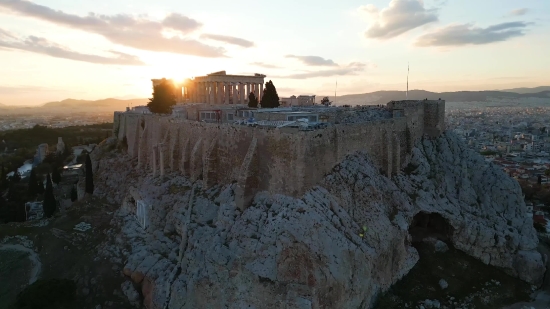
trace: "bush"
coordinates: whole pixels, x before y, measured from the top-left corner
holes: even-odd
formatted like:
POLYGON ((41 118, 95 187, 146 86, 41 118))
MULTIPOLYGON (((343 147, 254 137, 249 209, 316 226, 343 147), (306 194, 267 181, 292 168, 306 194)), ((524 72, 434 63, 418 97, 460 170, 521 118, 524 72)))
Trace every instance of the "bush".
POLYGON ((29 286, 19 293, 15 303, 14 308, 19 309, 50 309, 73 308, 74 302, 76 298, 76 285, 74 281, 66 279, 51 279, 47 280, 39 280, 29 286))

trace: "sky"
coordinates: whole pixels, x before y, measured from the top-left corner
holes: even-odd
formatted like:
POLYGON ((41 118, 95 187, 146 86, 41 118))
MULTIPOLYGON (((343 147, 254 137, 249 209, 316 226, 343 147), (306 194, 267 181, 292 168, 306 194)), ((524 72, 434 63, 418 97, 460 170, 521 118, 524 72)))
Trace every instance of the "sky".
POLYGON ((382 90, 405 90, 409 65, 409 88, 433 91, 487 90, 550 85, 550 0, 377 0, 315 1, 305 0, 253 1, 109 0, 0 0, 0 103, 8 105, 31 105, 66 99, 141 98, 150 97, 152 90, 151 79, 164 77, 180 80, 224 70, 229 74, 246 74, 261 73, 274 83, 280 96, 307 94, 323 95, 364 93, 382 90))

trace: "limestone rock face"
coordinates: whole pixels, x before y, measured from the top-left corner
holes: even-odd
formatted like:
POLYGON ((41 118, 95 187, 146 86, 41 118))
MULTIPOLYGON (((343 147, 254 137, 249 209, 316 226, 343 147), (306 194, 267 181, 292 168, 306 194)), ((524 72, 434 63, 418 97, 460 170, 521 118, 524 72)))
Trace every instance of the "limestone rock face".
POLYGON ((413 151, 407 171, 390 179, 380 174, 378 169, 363 152, 349 156, 316 186, 299 198, 262 192, 256 195, 252 206, 241 212, 235 205, 235 184, 203 188, 201 181, 193 182, 176 172, 153 178, 147 171, 136 169, 136 163, 110 150, 116 141, 109 141, 92 152, 95 170, 95 194, 122 205, 112 223, 122 232, 114 234, 101 252, 113 262, 120 261, 124 273, 132 283, 140 287, 146 308, 370 308, 378 293, 388 288, 411 269, 418 260, 418 253, 412 246, 409 231, 418 213, 439 214, 450 226, 449 241, 457 248, 492 265, 498 266, 526 281, 536 284, 540 282, 544 269, 540 255, 535 250, 537 239, 531 223, 525 216, 525 208, 519 186, 502 172, 465 148, 454 135, 447 133, 435 140, 422 140, 413 151), (148 215, 149 225, 144 230, 135 219, 135 203, 128 193, 131 185, 150 208, 148 215))
POLYGON ((408 175, 400 175, 393 180, 402 191, 413 197, 416 211, 439 214, 448 221, 454 230, 451 237, 451 242, 455 247, 488 264, 503 268, 512 275, 537 285, 541 283, 545 269, 540 255, 536 250, 538 240, 531 219, 526 216, 526 208, 519 184, 513 179, 509 177, 499 168, 485 161, 483 157, 468 149, 454 134, 448 132, 435 140, 423 140, 413 149, 410 168, 414 170, 408 175))

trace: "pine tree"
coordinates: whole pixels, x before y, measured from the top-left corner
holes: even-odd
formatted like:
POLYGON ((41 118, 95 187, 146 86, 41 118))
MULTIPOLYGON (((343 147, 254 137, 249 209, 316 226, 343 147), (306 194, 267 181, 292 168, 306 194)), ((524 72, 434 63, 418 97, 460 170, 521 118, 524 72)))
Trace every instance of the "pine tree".
POLYGON ((250 92, 249 97, 249 99, 248 106, 252 108, 257 108, 258 106, 258 101, 254 93, 255 92, 250 92))
POLYGON ((147 105, 149 109, 152 113, 168 114, 172 112, 172 108, 176 103, 175 93, 175 89, 174 85, 167 80, 163 79, 161 83, 155 86, 154 87, 153 98, 149 99, 150 100, 147 105))
POLYGON ((264 108, 274 108, 279 107, 279 97, 276 90, 275 86, 274 86, 272 81, 271 80, 267 82, 266 81, 265 89, 263 95, 261 99, 261 107, 264 108))
POLYGON ((52 182, 58 184, 61 180, 61 175, 59 171, 59 168, 55 167, 54 166, 52 173, 52 182))
POLYGON ((86 180, 85 187, 85 192, 89 194, 93 194, 94 189, 93 178, 92 165, 91 160, 89 155, 86 156, 85 167, 86 171, 85 172, 85 182, 86 180))
POLYGON ((53 193, 53 188, 51 179, 49 174, 48 173, 47 177, 45 193, 44 194, 43 209, 45 217, 50 218, 54 213, 56 209, 56 202, 55 197, 53 193))
POLYGON ((34 198, 39 192, 37 176, 36 175, 36 170, 37 169, 33 168, 30 173, 28 187, 29 191, 29 195, 34 198))

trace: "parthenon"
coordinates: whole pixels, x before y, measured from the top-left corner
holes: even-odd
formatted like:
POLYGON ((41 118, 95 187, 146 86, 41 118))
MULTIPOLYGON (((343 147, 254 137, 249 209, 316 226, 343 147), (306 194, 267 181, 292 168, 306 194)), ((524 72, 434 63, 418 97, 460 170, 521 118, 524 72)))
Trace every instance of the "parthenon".
MULTIPOLYGON (((220 71, 203 76, 199 76, 192 79, 187 79, 181 83, 174 83, 175 87, 176 102, 202 103, 213 104, 244 104, 248 103, 248 96, 252 91, 255 95, 259 102, 263 94, 263 87, 265 75, 261 74, 254 74, 253 76, 241 75, 227 75, 225 71, 220 71)), ((152 79, 153 87, 159 84, 163 80, 159 79, 152 79)))

